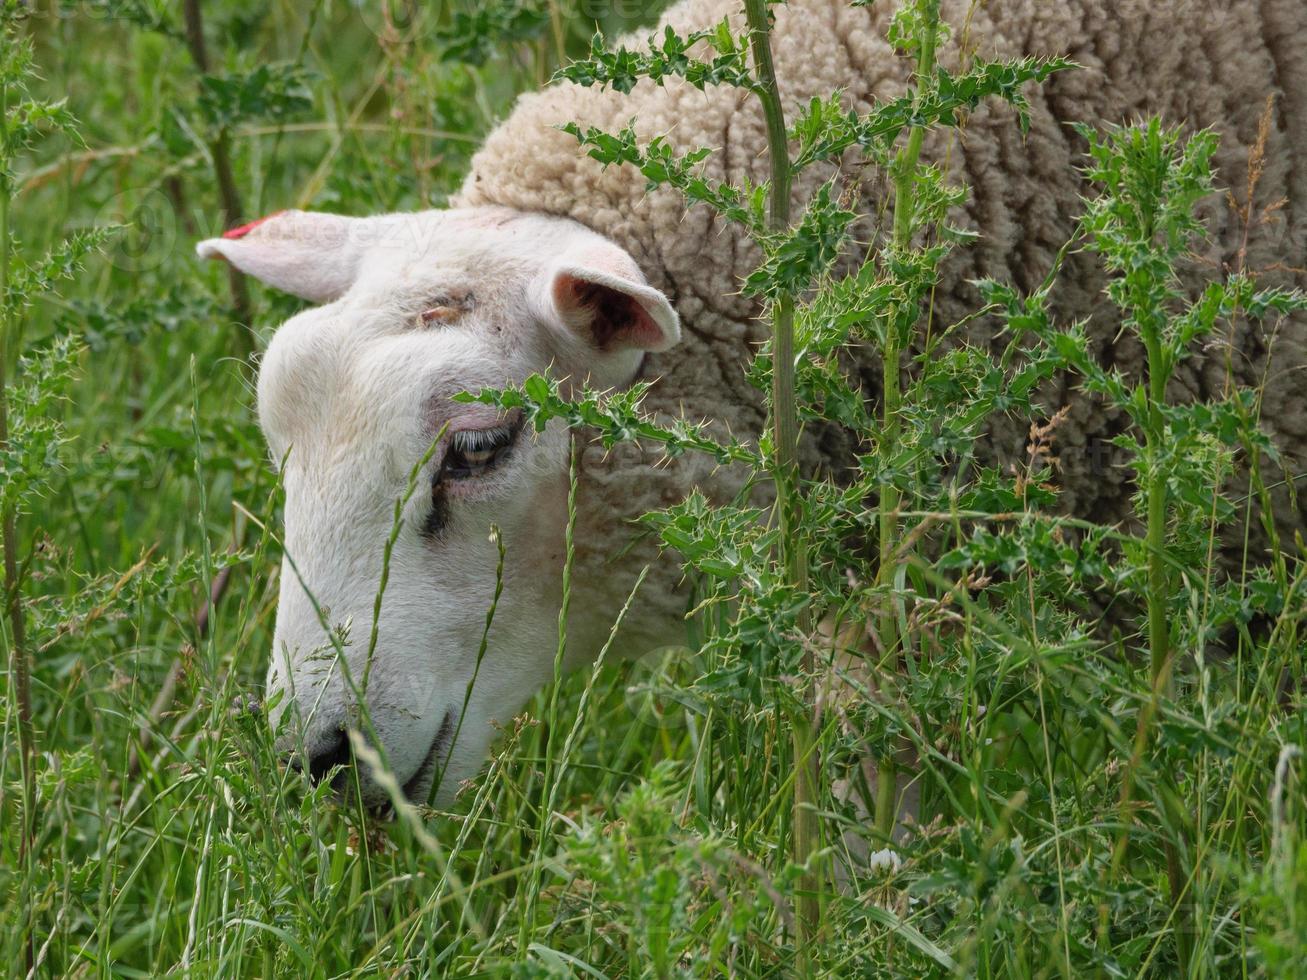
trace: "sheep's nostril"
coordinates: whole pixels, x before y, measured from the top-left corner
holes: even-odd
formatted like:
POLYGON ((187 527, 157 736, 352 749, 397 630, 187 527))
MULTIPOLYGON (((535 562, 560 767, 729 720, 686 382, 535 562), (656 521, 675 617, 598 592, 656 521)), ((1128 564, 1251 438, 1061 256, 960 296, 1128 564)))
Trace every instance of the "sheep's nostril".
POLYGON ((352 760, 352 754, 347 734, 343 729, 334 733, 334 739, 328 739, 309 753, 308 768, 310 778, 315 784, 321 780, 336 767, 349 765, 352 760))

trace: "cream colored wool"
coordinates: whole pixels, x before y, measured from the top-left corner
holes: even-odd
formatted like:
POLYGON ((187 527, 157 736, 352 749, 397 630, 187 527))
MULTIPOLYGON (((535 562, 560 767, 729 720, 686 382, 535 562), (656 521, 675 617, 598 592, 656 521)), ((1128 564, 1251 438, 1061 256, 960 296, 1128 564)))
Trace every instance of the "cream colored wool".
MULTIPOLYGON (((979 306, 971 278, 996 277, 1027 289, 1037 284, 1075 228, 1084 146, 1070 123, 1115 124, 1158 113, 1171 123, 1214 128, 1220 133, 1219 180, 1240 207, 1246 202, 1247 164, 1267 98, 1274 98, 1273 120, 1253 213, 1283 201, 1272 222, 1253 222, 1243 257, 1244 225, 1228 202, 1213 205, 1214 238, 1204 257, 1209 263, 1267 271, 1263 282, 1304 284, 1304 243, 1307 220, 1307 6, 1300 0, 997 0, 974 8, 964 0, 943 0, 952 35, 940 54, 944 64, 956 68, 962 49, 986 58, 1063 54, 1084 66, 1027 89, 1032 105, 1030 131, 1023 137, 1007 107, 986 104, 970 117, 960 137, 933 135, 925 152, 973 191, 957 220, 983 237, 954 256, 935 295, 934 319, 950 325, 979 306)), ((524 96, 479 152, 456 204, 504 206, 572 218, 618 242, 635 257, 652 284, 665 291, 682 318, 685 338, 677 348, 649 358, 643 375, 657 379, 646 406, 654 410, 716 420, 740 435, 754 436, 765 422, 761 394, 745 382, 745 368, 766 329, 737 285, 758 259, 756 250, 730 225, 702 206, 687 208, 674 190, 648 190, 633 167, 602 168, 556 127, 569 120, 615 132, 633 119, 642 139, 664 133, 678 148, 715 147, 707 169, 714 179, 767 178, 764 125, 757 101, 743 92, 643 82, 629 96, 565 84, 524 96)), ((889 3, 854 9, 842 0, 798 0, 777 8, 773 47, 782 95, 791 121, 802 103, 840 89, 848 106, 863 112, 903 91, 909 66, 885 41, 889 3)), ((1307 352, 1302 321, 1240 326, 1227 347, 1216 345, 1181 366, 1172 386, 1175 398, 1217 397, 1229 383, 1265 387, 1262 421, 1284 453, 1289 474, 1301 474, 1307 454, 1307 352)), ((689 458, 667 465, 633 445, 606 454, 593 445, 582 454, 582 562, 613 562, 632 516, 678 499, 695 485, 720 498, 736 489, 738 477, 689 458)), ((1048 411, 1070 403, 1069 419, 1057 431, 1063 503, 1073 514, 1103 522, 1122 522, 1129 515, 1130 474, 1106 441, 1126 428, 1125 418, 1075 390, 1075 378, 1061 378, 1045 392, 1048 411)), ((1057 313, 1062 322, 1092 315, 1091 335, 1102 360, 1137 376, 1144 355, 1133 338, 1119 336, 1093 256, 1071 255, 1059 286, 1057 313)), ((667 13, 663 22, 685 33, 737 11, 738 0, 686 0, 667 13)), ((809 432, 803 450, 806 465, 841 468, 853 447, 843 432, 809 432)), ((1022 460, 1029 419, 998 420, 984 451, 992 461, 1022 460)), ((850 155, 844 171, 874 215, 885 188, 850 155)), ((668 613, 685 600, 673 592, 674 567, 665 559, 645 597, 668 613)), ((1304 528, 1304 511, 1282 485, 1274 496, 1282 534, 1304 528)), ((613 592, 625 591, 634 570, 656 554, 647 540, 624 554, 613 592)), ((817 166, 798 180, 794 197, 800 204, 831 172, 817 166)), ((862 359, 866 391, 876 394, 880 367, 871 353, 862 359)), ((993 320, 979 320, 966 335, 983 345, 996 333, 993 320)))

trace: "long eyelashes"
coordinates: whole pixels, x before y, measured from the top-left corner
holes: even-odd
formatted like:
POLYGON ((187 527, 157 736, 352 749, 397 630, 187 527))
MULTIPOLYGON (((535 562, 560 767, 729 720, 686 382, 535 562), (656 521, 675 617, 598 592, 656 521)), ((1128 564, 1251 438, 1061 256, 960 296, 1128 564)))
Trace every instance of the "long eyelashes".
POLYGON ((523 416, 519 415, 507 424, 480 429, 459 430, 451 435, 450 444, 432 483, 431 507, 424 522, 422 532, 425 536, 434 537, 448 524, 450 516, 450 484, 469 483, 486 475, 502 464, 511 454, 523 427, 523 416))
POLYGON ((437 477, 437 481, 467 479, 485 474, 505 460, 510 452, 521 429, 520 419, 510 424, 477 430, 462 430, 454 433, 437 477))
POLYGON ((451 438, 452 446, 457 450, 465 453, 485 452, 506 446, 513 440, 515 433, 514 427, 506 425, 495 428, 457 431, 451 438))

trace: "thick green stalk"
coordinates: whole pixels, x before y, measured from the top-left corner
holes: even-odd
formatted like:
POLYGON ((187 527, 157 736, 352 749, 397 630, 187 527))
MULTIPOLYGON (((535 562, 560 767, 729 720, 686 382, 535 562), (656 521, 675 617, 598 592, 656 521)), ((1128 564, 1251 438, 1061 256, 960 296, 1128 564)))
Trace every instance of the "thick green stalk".
MULTIPOLYGON (((1150 404, 1145 448, 1149 456, 1147 498, 1146 535, 1148 547, 1148 583, 1147 610, 1152 696, 1155 706, 1170 686, 1171 670, 1170 630, 1167 609, 1171 588, 1165 557, 1168 494, 1166 476, 1161 463, 1164 423, 1161 413, 1168 376, 1161 340, 1156 327, 1145 336, 1150 404)), ((1163 841, 1169 887, 1176 921, 1175 936, 1180 975, 1188 976, 1192 930, 1185 898, 1187 880, 1175 842, 1168 837, 1163 841)), ((1144 746, 1148 737, 1148 726, 1155 715, 1155 710, 1141 724, 1139 743, 1144 746)), ((1173 779, 1166 775, 1163 781, 1166 788, 1175 788, 1173 779)), ((1169 818, 1180 815, 1166 814, 1167 822, 1174 822, 1169 818)))
MULTIPOLYGON (((902 252, 911 246, 916 178, 925 131, 922 126, 911 127, 906 142, 893 163, 894 204, 891 249, 902 252)), ((906 338, 900 335, 900 326, 896 318, 885 323, 882 365, 882 439, 888 456, 894 457, 900 430, 902 356, 906 338)), ((885 591, 892 587, 897 562, 895 556, 898 543, 900 496, 898 489, 887 483, 882 487, 878 504, 879 547, 878 583, 885 591)), ((875 819, 878 833, 888 839, 894 830, 896 811, 896 765, 894 754, 887 754, 878 763, 875 819)), ((918 92, 923 89, 934 72, 939 25, 939 0, 926 0, 922 7, 923 18, 915 75, 918 92)), ((879 635, 886 654, 885 674, 896 674, 899 647, 897 603, 887 602, 879 624, 879 635)))
MULTIPOLYGON (((799 518, 797 452, 798 426, 794 368, 794 297, 784 294, 773 304, 771 414, 775 449, 772 470, 776 490, 780 529, 780 554, 791 586, 801 594, 808 590, 808 551, 799 518)), ((810 865, 820 846, 818 817, 818 762, 813 730, 810 685, 801 694, 803 707, 792 721, 795 775, 792 816, 791 855, 796 864, 809 868, 800 879, 796 920, 800 970, 808 972, 807 946, 820 927, 820 877, 810 865)), ((791 169, 783 109, 772 58, 766 0, 744 0, 756 74, 756 90, 766 121, 771 177, 768 217, 769 231, 782 234, 790 224, 791 169)), ((811 652, 804 652, 802 675, 810 678, 813 668, 811 652)), ((807 636, 810 624, 805 614, 800 621, 801 631, 807 636)))
POLYGON ((1161 442, 1164 436, 1164 426, 1160 406, 1164 404, 1166 380, 1160 338, 1150 335, 1146 340, 1150 393, 1149 430, 1146 434, 1146 450, 1150 457, 1147 503, 1148 583, 1147 609, 1151 675, 1154 690, 1159 692, 1166 683, 1170 665, 1169 634, 1167 607, 1170 585, 1164 558, 1166 534, 1167 492, 1165 474, 1160 472, 1161 442))

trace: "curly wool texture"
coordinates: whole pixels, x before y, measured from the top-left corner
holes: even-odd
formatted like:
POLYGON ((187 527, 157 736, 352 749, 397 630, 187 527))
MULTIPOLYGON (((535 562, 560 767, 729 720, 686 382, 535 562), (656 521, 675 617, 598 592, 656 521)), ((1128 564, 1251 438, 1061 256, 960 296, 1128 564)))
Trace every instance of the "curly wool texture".
MULTIPOLYGON (((1219 267, 1262 271, 1262 283, 1302 285, 1307 221, 1307 7, 1299 0, 1067 0, 996 0, 973 9, 968 0, 943 0, 943 14, 953 33, 939 56, 952 69, 965 49, 986 58, 1063 54, 1083 66, 1026 89, 1032 105, 1030 132, 1023 136, 1009 107, 987 103, 970 117, 961 133, 931 133, 924 154, 973 190, 956 221, 982 237, 952 257, 933 300, 936 324, 952 324, 980 306, 971 279, 990 276, 1029 290, 1044 278, 1081 211, 1083 142, 1070 123, 1115 124, 1159 113, 1169 124, 1214 128, 1221 136, 1218 182, 1230 195, 1211 207, 1212 240, 1193 272, 1194 284, 1219 267), (1245 244, 1248 163, 1268 97, 1274 99, 1272 123, 1245 244), (1282 201, 1271 221, 1256 217, 1282 201)), ((643 177, 630 166, 602 168, 556 127, 568 120, 614 132, 633 121, 641 139, 663 134, 680 150, 713 146, 706 170, 715 180, 766 179, 765 124, 754 96, 726 88, 702 92, 674 80, 661 87, 645 81, 628 96, 565 84, 525 96, 479 151, 457 204, 503 206, 570 217, 622 244, 683 317, 684 340, 676 349, 650 358, 644 375, 658 379, 646 404, 653 410, 711 419, 741 435, 755 435, 765 422, 762 395, 744 380, 752 349, 766 337, 754 303, 739 294, 739 280, 758 262, 757 250, 732 225, 665 188, 647 192, 643 177)), ((774 57, 788 119, 807 101, 841 89, 846 107, 862 112, 904 91, 910 67, 886 41, 890 4, 854 9, 842 0, 795 0, 775 8, 774 57)), ((1289 477, 1301 473, 1307 454, 1307 350, 1303 319, 1239 326, 1228 345, 1215 345, 1179 366, 1171 394, 1177 399, 1218 397, 1230 384, 1264 388, 1263 422, 1282 452, 1289 477)), ((690 459, 663 466, 635 445, 606 454, 590 446, 582 459, 588 539, 611 557, 622 525, 640 512, 676 501, 695 485, 719 499, 738 488, 737 476, 690 459)), ((1076 515, 1113 524, 1130 516, 1131 474, 1109 440, 1126 429, 1127 419, 1076 390, 1077 379, 1064 376, 1043 392, 1048 411, 1071 406, 1056 434, 1064 506, 1076 515)), ((1089 316, 1091 336, 1101 362, 1138 377, 1143 361, 1142 345, 1120 333, 1093 256, 1075 253, 1063 268, 1055 311, 1062 323, 1089 316)), ((662 20, 682 33, 711 25, 729 13, 739 25, 738 0, 685 0, 662 20)), ((1000 465, 1024 459, 1028 421, 999 419, 993 425, 983 454, 1000 465)), ((844 432, 810 431, 802 448, 805 465, 842 468, 853 446, 844 432)), ((842 171, 872 217, 859 237, 873 236, 884 180, 849 154, 842 171)), ((1304 528, 1304 513, 1283 482, 1273 496, 1281 534, 1304 528)), ((795 201, 800 205, 832 171, 814 166, 795 183, 795 201)), ((965 333, 972 344, 1001 344, 991 320, 978 320, 965 333)), ((868 353, 861 374, 867 394, 877 394, 879 365, 868 353)), ((652 556, 651 545, 630 551, 629 560, 640 565, 652 556)))

